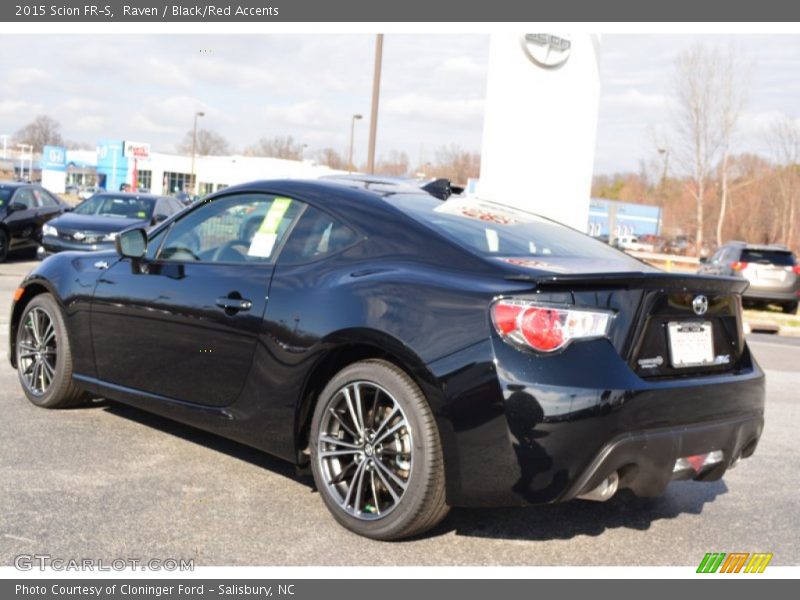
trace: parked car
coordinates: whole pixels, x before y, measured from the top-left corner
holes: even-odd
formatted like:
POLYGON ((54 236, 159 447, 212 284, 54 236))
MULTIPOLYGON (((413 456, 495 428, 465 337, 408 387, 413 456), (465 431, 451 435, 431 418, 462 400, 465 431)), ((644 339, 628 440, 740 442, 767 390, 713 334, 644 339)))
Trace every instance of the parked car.
POLYGON ((90 198, 96 194, 104 191, 103 188, 92 186, 82 188, 78 195, 83 200, 90 198))
POLYGON ((40 185, 14 182, 0 182, 0 263, 6 259, 9 251, 14 250, 35 249, 41 241, 43 225, 70 209, 69 205, 40 185))
POLYGON ((114 242, 119 232, 127 228, 136 226, 148 228, 166 219, 183 208, 179 202, 172 198, 132 193, 112 192, 104 192, 96 195, 78 205, 72 212, 61 216, 46 224, 42 229, 41 247, 39 251, 40 258, 65 250, 80 251, 93 251, 114 248, 114 242))
POLYGON ((746 305, 763 307, 770 303, 780 305, 784 313, 793 314, 797 312, 800 299, 800 265, 792 252, 786 246, 748 244, 739 240, 723 244, 709 260, 702 259, 698 272, 704 274, 733 276, 745 279, 750 283, 743 295, 743 300, 746 305))
POLYGON ((574 230, 529 213, 480 200, 456 198, 443 202, 421 191, 369 192, 327 182, 263 181, 224 189, 149 230, 134 227, 119 234, 115 251, 52 256, 22 280, 11 309, 9 355, 27 399, 39 407, 58 408, 76 405, 88 394, 113 399, 226 436, 310 468, 322 500, 338 522, 357 533, 377 539, 397 539, 430 530, 454 506, 498 506, 549 503, 575 499, 606 500, 623 487, 645 496, 661 495, 672 480, 718 481, 729 467, 754 452, 763 427, 764 379, 742 333, 740 300, 747 283, 739 278, 664 273, 574 230), (263 214, 259 227, 242 238, 244 225, 253 214, 263 214))
POLYGON ((637 236, 629 235, 615 237, 614 246, 622 250, 630 251, 649 252, 653 252, 654 248, 652 244, 641 242, 637 236))

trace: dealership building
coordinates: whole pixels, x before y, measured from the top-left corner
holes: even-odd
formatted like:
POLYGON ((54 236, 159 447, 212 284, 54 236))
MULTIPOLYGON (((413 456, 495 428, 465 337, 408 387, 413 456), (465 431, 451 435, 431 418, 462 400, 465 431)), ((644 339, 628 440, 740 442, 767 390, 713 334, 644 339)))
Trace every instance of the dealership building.
POLYGON ((341 172, 308 160, 292 160, 252 156, 196 156, 193 161, 191 156, 151 152, 148 144, 122 140, 103 140, 98 143, 96 151, 72 150, 47 146, 40 162, 42 182, 54 192, 63 193, 67 184, 96 185, 108 190, 119 190, 124 183, 136 189, 147 190, 152 193, 168 195, 183 191, 190 191, 193 171, 197 187, 197 193, 203 195, 240 183, 262 179, 301 178, 312 179, 341 172))

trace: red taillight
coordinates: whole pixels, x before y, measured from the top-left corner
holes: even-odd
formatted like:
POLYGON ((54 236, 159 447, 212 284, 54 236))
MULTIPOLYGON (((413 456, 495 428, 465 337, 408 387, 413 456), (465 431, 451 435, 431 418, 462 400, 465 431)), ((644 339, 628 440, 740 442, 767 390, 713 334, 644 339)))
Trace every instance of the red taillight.
POLYGON ((508 335, 517 328, 517 318, 524 308, 520 305, 498 303, 493 306, 493 317, 495 325, 499 333, 503 336, 508 335))
POLYGON ((745 269, 748 265, 748 263, 747 262, 739 261, 735 261, 731 263, 731 267, 733 271, 741 271, 745 269))
POLYGON ((553 352, 566 346, 571 340, 583 338, 601 337, 606 335, 611 316, 608 312, 546 306, 526 300, 512 298, 499 300, 492 305, 491 312, 494 325, 499 335, 505 340, 517 346, 531 348, 540 352, 553 352))
POLYGON ((800 274, 800 265, 796 265, 792 267, 792 271, 796 274, 800 274))
POLYGON ((545 351, 552 351, 564 345, 565 341, 559 314, 556 310, 532 307, 527 309, 523 312, 520 322, 520 329, 523 337, 528 344, 536 350, 545 351))

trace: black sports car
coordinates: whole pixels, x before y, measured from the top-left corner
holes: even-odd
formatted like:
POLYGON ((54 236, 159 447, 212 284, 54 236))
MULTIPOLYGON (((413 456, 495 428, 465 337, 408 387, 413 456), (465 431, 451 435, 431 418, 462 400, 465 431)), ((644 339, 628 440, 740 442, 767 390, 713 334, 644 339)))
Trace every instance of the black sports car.
POLYGON ((440 522, 451 506, 491 506, 609 498, 621 487, 643 495, 659 495, 673 479, 714 480, 755 449, 763 426, 764 378, 741 333, 741 279, 663 273, 565 226, 519 210, 471 199, 439 200, 423 192, 376 193, 323 182, 273 181, 236 186, 209 197, 151 230, 131 229, 117 237, 117 252, 64 253, 50 257, 24 279, 15 296, 10 323, 10 357, 28 399, 51 409, 77 404, 88 394, 118 400, 243 442, 311 469, 318 491, 335 518, 349 529, 372 538, 393 539, 420 533, 440 522))
POLYGON ((40 185, 14 182, 0 182, 0 263, 5 260, 10 250, 36 249, 41 241, 43 224, 69 210, 70 206, 40 185))
POLYGON ((112 250, 117 236, 122 230, 136 226, 148 228, 163 221, 173 214, 182 210, 183 206, 177 199, 137 193, 117 192, 104 192, 95 195, 79 204, 73 211, 49 222, 42 229, 42 245, 39 253, 41 258, 51 254, 67 250, 81 251, 112 250))

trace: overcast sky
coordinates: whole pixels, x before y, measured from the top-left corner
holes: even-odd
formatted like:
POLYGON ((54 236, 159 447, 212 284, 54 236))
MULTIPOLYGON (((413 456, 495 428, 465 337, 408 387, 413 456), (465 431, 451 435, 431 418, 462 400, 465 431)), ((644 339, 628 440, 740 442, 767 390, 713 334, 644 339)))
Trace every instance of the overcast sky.
MULTIPOLYGON (((357 124, 356 162, 365 160, 373 65, 374 35, 321 35, 206 36, 170 35, 0 36, 0 134, 14 132, 37 114, 49 114, 61 122, 64 138, 91 143, 105 137, 150 142, 155 150, 172 152, 190 127, 195 110, 206 112, 199 125, 222 134, 239 152, 263 136, 290 135, 313 150, 327 146, 346 152, 351 114, 362 113, 366 119, 357 124)), ((668 124, 670 80, 676 53, 698 41, 726 45, 734 40, 741 52, 756 61, 753 91, 742 125, 739 149, 764 150, 763 126, 777 114, 800 117, 800 36, 603 36, 601 50, 601 96, 596 171, 602 173, 638 169, 640 160, 653 154, 653 135, 668 124)), ((378 154, 395 149, 408 153, 412 163, 433 160, 436 147, 454 143, 468 150, 480 151, 489 37, 481 35, 390 35, 385 39, 378 154)))

